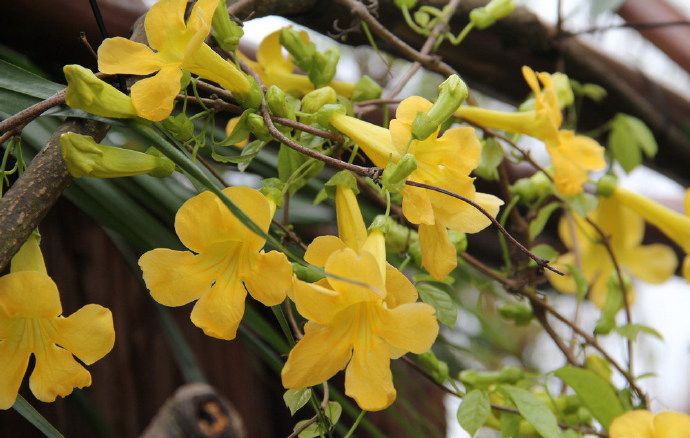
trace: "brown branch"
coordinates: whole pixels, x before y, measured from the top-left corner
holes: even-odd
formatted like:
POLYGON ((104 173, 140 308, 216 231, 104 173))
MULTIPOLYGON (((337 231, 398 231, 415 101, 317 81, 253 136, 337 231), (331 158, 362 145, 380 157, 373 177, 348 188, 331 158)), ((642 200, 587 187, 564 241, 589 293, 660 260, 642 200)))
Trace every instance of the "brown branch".
POLYGON ((651 22, 633 22, 614 24, 603 26, 597 26, 577 31, 570 32, 566 31, 561 34, 558 38, 565 39, 582 35, 610 31, 608 30, 625 29, 632 29, 641 31, 668 27, 683 26, 690 26, 690 21, 686 20, 677 20, 673 21, 651 22))
POLYGON ((10 260, 54 204, 71 179, 62 157, 59 141, 61 134, 68 132, 73 132, 94 137, 96 141, 102 140, 109 127, 102 123, 90 120, 77 119, 68 121, 60 126, 51 136, 46 145, 35 157, 22 175, 0 200, 0 259, 0 271, 6 267, 10 260))
POLYGON ((543 259, 534 254, 530 251, 509 233, 505 229, 496 219, 479 204, 468 198, 453 192, 441 188, 426 184, 413 181, 407 180, 406 185, 413 186, 435 191, 458 199, 472 206, 489 219, 508 240, 515 245, 518 249, 524 253, 537 263, 538 266, 549 270, 559 275, 563 275, 565 274, 549 264, 548 260, 543 259))
POLYGON ((573 355, 571 350, 562 339, 558 333, 554 329, 549 322, 543 307, 535 307, 533 310, 534 315, 562 353, 565 357, 568 363, 574 366, 578 367, 579 365, 573 355))
POLYGON ((14 131, 19 127, 19 132, 23 126, 24 126, 36 118, 49 109, 62 104, 65 102, 65 91, 61 90, 54 95, 15 114, 1 121, 0 122, 0 132, 7 132, 14 131))
POLYGON ((308 125, 286 118, 271 115, 271 120, 282 125, 286 126, 324 138, 336 143, 343 143, 344 139, 342 135, 329 131, 317 128, 313 126, 308 125))

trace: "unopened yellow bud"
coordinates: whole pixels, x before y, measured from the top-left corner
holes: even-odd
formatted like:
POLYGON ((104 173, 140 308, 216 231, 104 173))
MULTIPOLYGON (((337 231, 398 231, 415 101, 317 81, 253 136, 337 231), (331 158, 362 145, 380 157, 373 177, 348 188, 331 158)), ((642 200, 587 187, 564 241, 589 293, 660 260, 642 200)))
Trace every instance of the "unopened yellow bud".
POLYGON ((73 108, 82 110, 88 113, 105 117, 122 118, 130 118, 138 116, 132 103, 131 98, 111 85, 100 79, 90 70, 78 65, 66 65, 63 69, 68 84, 65 97, 67 105, 73 108))
POLYGON ((74 178, 85 177, 110 178, 148 174, 158 177, 165 177, 171 175, 176 167, 172 161, 153 150, 145 153, 117 147, 101 145, 95 142, 92 137, 69 132, 60 136, 61 151, 69 172, 74 178))

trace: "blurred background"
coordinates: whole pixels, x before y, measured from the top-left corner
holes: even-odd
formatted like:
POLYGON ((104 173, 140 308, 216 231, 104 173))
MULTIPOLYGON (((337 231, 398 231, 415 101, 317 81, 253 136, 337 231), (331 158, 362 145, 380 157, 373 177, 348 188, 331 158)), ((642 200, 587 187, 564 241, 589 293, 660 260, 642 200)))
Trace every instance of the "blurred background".
MULTIPOLYGON (((31 398, 25 384, 20 392, 67 436, 139 436, 173 392, 186 382, 206 381, 233 405, 249 437, 288 436, 295 421, 284 405, 274 362, 281 347, 261 340, 249 328, 237 341, 225 342, 206 337, 188 321, 189 308, 163 309, 156 305, 142 286, 136 260, 138 254, 152 246, 176 246, 174 234, 160 230, 171 225, 175 210, 194 190, 181 178, 152 182, 145 176, 111 182, 82 180, 69 189, 40 227, 48 269, 60 288, 66 314, 91 301, 109 307, 114 313, 117 336, 115 348, 105 359, 90 367, 94 385, 47 406, 31 398), (128 208, 130 224, 115 223, 107 217, 128 208), (116 206, 104 201, 118 198, 116 206)), ((465 78, 482 105, 512 109, 529 93, 518 71, 523 63, 544 71, 561 70, 577 81, 597 83, 610 93, 601 103, 586 103, 581 112, 581 130, 595 129, 617 112, 633 113, 653 129, 661 150, 652 161, 628 174, 618 169, 624 185, 680 212, 690 177, 690 25, 690 2, 679 0, 521 0, 520 15, 482 32, 473 32, 460 48, 442 47, 440 52, 465 78)), ((95 60, 78 37, 82 31, 95 49, 102 39, 87 0, 30 0, 0 4, 0 56, 52 81, 62 84, 61 66, 76 62, 95 69, 95 60)), ((437 353, 457 372, 469 366, 490 368, 512 363, 543 371, 555 369, 562 361, 560 352, 534 327, 518 328, 486 318, 491 310, 483 297, 497 287, 461 266, 453 296, 460 309, 456 328, 444 328, 437 353)), ((640 383, 651 395, 653 410, 690 411, 690 286, 679 276, 662 285, 635 284, 637 296, 633 309, 634 321, 656 328, 664 339, 642 336, 637 345, 636 374, 650 374, 640 383)), ((410 63, 372 50, 360 32, 349 33, 335 43, 333 21, 345 28, 352 17, 327 1, 311 1, 311 7, 278 17, 252 12, 251 2, 237 16, 246 20, 241 49, 251 55, 264 36, 288 24, 304 26, 320 48, 340 43, 341 60, 336 78, 352 82, 367 73, 385 87, 393 88, 410 63)), ((465 437, 454 416, 459 405, 402 363, 394 364, 398 401, 385 413, 367 415, 367 425, 357 435, 409 437, 436 436, 465 437)), ((319 186, 303 189, 289 213, 306 242, 320 234, 334 234, 334 216, 328 205, 310 205, 319 186)), ((128 36, 133 23, 155 0, 98 0, 109 34, 128 36)), ((268 150, 245 173, 219 168, 229 183, 258 186, 261 178, 275 175, 275 159, 268 150)), ((419 48, 422 40, 409 33, 392 1, 379 0, 380 19, 388 27, 419 48)), ((486 231, 470 238, 470 253, 498 264, 500 252, 495 232, 486 231)), ((399 97, 415 94, 432 98, 442 77, 422 70, 407 83, 399 97)), ((15 411, 0 411, 0 436, 31 436, 38 434, 15 411)), ((24 141, 28 148, 39 149, 59 119, 46 117, 26 128, 24 141)), ((522 138, 521 143, 542 164, 549 164, 542 144, 522 138)), ((618 337, 602 339, 616 359, 624 359, 624 344, 618 337)), ((599 313, 585 305, 581 317, 582 326, 592 330, 599 313)), ((106 143, 120 145, 132 140, 127 133, 114 128, 106 143)), ((249 317, 257 324, 273 324, 272 315, 258 308, 249 317)), ((557 247, 556 217, 550 219, 545 240, 557 247)), ((572 311, 572 297, 551 296, 565 313, 572 311)), ((531 169, 518 165, 510 169, 512 179, 528 175, 531 169)), ((654 229, 648 229, 645 240, 670 243, 654 229)), ((452 27, 459 29, 468 21, 460 12, 452 27)), ((371 217, 377 212, 374 205, 365 205, 365 214, 371 217)), ((498 191, 489 183, 482 191, 498 191)), ((563 327, 556 327, 566 337, 570 333, 563 327)), ((351 413, 342 420, 351 425, 351 413)))

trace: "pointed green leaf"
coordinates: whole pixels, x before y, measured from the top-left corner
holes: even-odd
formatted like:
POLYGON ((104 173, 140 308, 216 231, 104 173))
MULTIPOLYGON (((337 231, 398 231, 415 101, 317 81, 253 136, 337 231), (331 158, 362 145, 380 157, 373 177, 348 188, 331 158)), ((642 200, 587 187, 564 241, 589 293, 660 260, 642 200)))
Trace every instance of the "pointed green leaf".
POLYGON ((286 391, 283 396, 284 402, 289 409, 292 416, 309 401, 311 396, 312 392, 310 388, 304 388, 302 389, 291 389, 286 391))
POLYGON ((478 429, 482 427, 490 415, 491 410, 488 392, 476 389, 467 393, 463 398, 457 413, 457 418, 461 427, 473 437, 478 429))
POLYGON ((611 384, 592 371, 584 369, 567 366, 556 371, 555 375, 561 379, 574 390, 578 397, 596 419, 607 429, 613 420, 613 419, 625 413, 617 397, 611 384))
POLYGON ((524 419, 534 427, 542 438, 561 438, 561 432, 556 417, 544 402, 528 391, 519 387, 511 386, 501 386, 502 390, 508 395, 513 402, 524 419))
POLYGON ((432 306, 436 311, 436 316, 439 321, 445 325, 450 327, 454 327, 456 323, 458 310, 456 304, 448 294, 442 290, 430 284, 423 283, 416 286, 422 301, 432 306))

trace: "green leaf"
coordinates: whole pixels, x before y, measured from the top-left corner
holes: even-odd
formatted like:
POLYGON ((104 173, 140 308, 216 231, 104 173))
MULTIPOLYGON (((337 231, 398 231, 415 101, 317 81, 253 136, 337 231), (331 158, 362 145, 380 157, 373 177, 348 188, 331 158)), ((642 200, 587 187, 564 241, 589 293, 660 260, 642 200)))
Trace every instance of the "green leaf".
POLYGON ((430 284, 425 283, 416 285, 422 301, 432 306, 436 311, 436 316, 439 321, 449 327, 454 327, 457 321, 458 310, 456 304, 446 292, 430 284))
POLYGON ((292 416, 309 401, 311 396, 312 392, 310 388, 304 388, 302 389, 290 389, 285 392, 283 396, 284 402, 289 409, 292 416))
POLYGON ((598 205, 598 201, 597 197, 588 193, 584 192, 577 195, 565 197, 571 209, 580 216, 584 217, 598 205))
POLYGON ((588 291, 589 287, 588 282, 581 269, 574 265, 567 265, 568 273, 573 277, 576 287, 576 297, 578 301, 583 301, 588 291))
POLYGON ((592 371, 584 369, 567 366, 556 371, 555 375, 561 379, 569 386, 573 389, 583 404, 602 425, 607 430, 613 419, 623 414, 624 411, 610 383, 592 371))
POLYGON ((615 327, 616 323, 615 318, 617 313, 624 306, 623 297, 616 274, 612 273, 607 282, 607 293, 606 300, 601 312, 601 316, 595 327, 595 333, 603 335, 609 334, 615 327))
POLYGON ((640 324, 633 323, 618 327, 615 329, 617 333, 626 338, 632 340, 630 341, 635 341, 640 332, 642 332, 653 336, 663 341, 663 337, 658 331, 651 327, 640 324))
POLYGON ((504 151, 500 143, 495 138, 488 138, 482 142, 482 145, 480 162, 478 166, 474 171, 476 175, 484 179, 491 180, 498 180, 499 176, 497 168, 504 158, 504 151))
POLYGON ((642 153, 649 158, 654 156, 658 150, 658 146, 651 131, 641 120, 632 116, 626 114, 618 113, 611 122, 611 129, 609 134, 608 145, 612 155, 621 165, 626 172, 630 172, 642 162, 642 153))
POLYGON ((55 83, 9 63, 0 59, 0 88, 1 88, 41 100, 48 98, 65 88, 65 86, 55 83))
MULTIPOLYGON (((538 244, 530 249, 531 252, 537 256, 548 261, 553 261, 558 257, 559 253, 554 248, 549 245, 545 244, 538 244)), ((536 262, 530 258, 529 265, 535 267, 537 266, 536 262)))
MULTIPOLYGON (((332 427, 334 425, 338 422, 343 409, 339 403, 331 401, 324 411, 325 415, 328 419, 332 427)), ((323 425, 318 422, 315 422, 298 434, 298 438, 313 438, 321 435, 327 433, 323 425)), ((295 430, 309 420, 303 420, 296 424, 293 430, 295 430)))
POLYGON ((519 436, 520 416, 516 414, 508 412, 502 412, 500 415, 500 422, 501 438, 513 438, 519 436))
POLYGON ((478 429, 482 427, 488 418, 491 412, 490 402, 487 392, 475 389, 467 393, 463 398, 457 413, 457 418, 461 427, 473 437, 478 429))
POLYGON ((560 438, 561 434, 556 417, 544 402, 528 391, 519 387, 511 386, 501 386, 502 390, 506 393, 516 406, 519 412, 526 421, 532 425, 543 438, 560 438))
POLYGON ((63 435, 46 419, 27 401, 19 394, 12 408, 27 420, 47 437, 52 438, 63 438, 63 435))
POLYGON ((537 215, 529 224, 528 232, 530 240, 532 240, 540 234, 543 230, 546 224, 554 211, 559 208, 560 204, 559 202, 553 202, 548 204, 540 209, 537 215))
POLYGON ((567 429, 569 430, 564 431, 562 435, 562 438, 582 438, 582 435, 578 432, 577 432, 572 429, 567 429))

